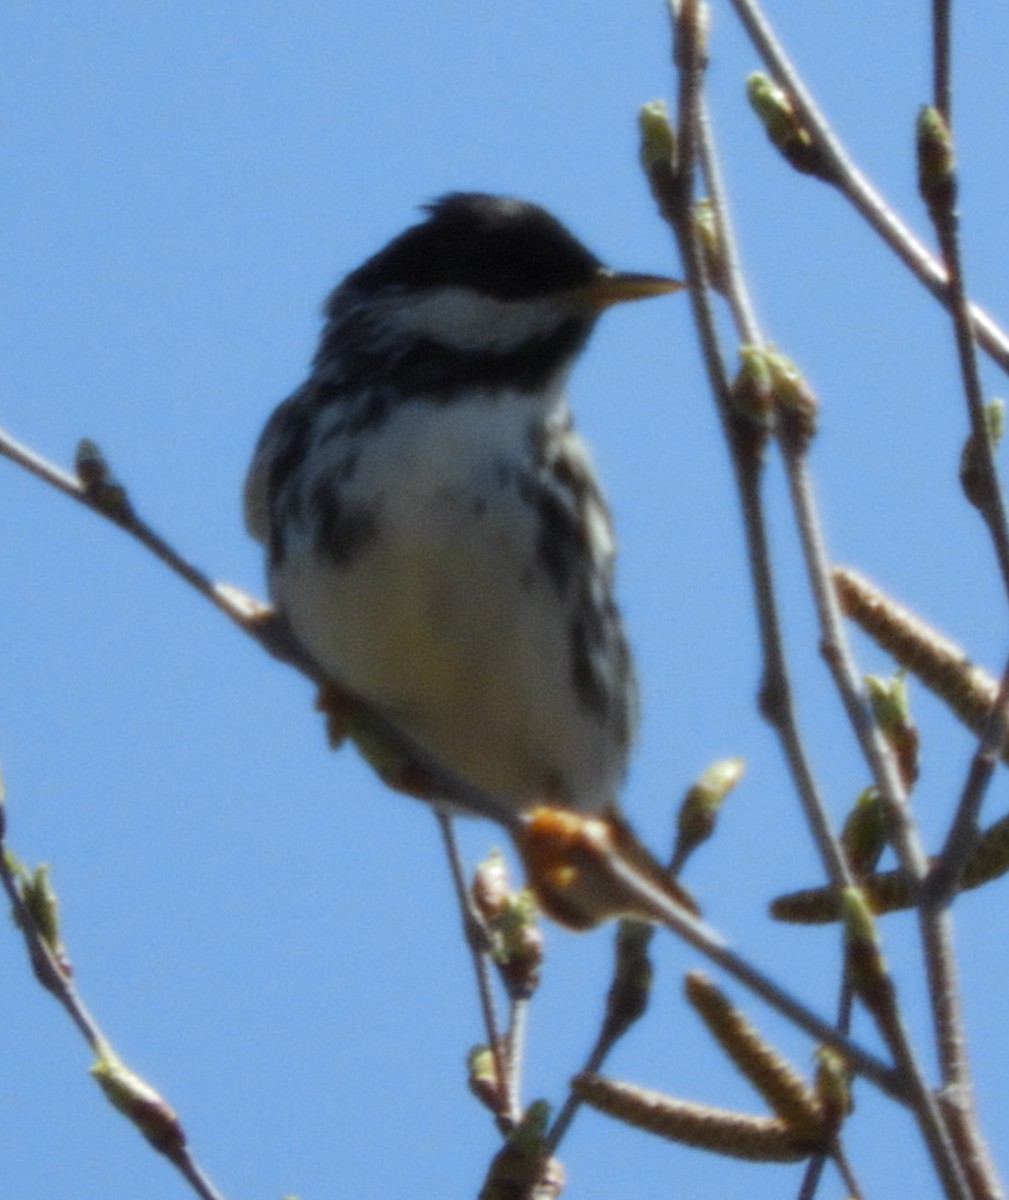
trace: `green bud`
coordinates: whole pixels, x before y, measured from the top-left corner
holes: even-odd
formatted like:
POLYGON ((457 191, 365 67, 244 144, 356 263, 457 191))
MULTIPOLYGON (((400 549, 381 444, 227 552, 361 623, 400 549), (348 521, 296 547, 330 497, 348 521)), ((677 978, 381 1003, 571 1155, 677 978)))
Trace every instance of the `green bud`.
POLYGON ((731 388, 730 400, 734 410, 762 429, 769 430, 774 426, 775 400, 772 377, 765 350, 759 346, 741 345, 739 349, 740 367, 731 388))
POLYGON ((834 173, 813 141, 786 93, 766 75, 755 71, 746 80, 747 94, 751 107, 763 125, 769 139, 795 169, 830 182, 834 179, 834 173))
MULTIPOLYGON (((998 502, 990 467, 990 459, 983 441, 972 432, 965 441, 960 462, 960 481, 967 500, 982 512, 991 511, 998 502)), ((985 422, 992 449, 996 447, 1003 435, 1005 424, 1005 402, 998 397, 985 406, 985 422)))
POLYGON ((802 373, 793 360, 775 350, 768 350, 767 358, 779 410, 786 410, 797 415, 808 437, 814 430, 818 403, 817 399, 802 373))
POLYGON ((501 1149, 495 1156, 479 1196, 479 1200, 513 1200, 515 1196, 537 1195, 536 1187, 552 1166, 544 1159, 543 1140, 549 1123, 550 1109, 546 1101, 537 1101, 529 1106, 501 1149))
POLYGON ((887 843, 885 814, 882 802, 876 789, 871 787, 861 792, 846 820, 841 835, 841 841, 851 869, 858 878, 873 871, 887 843))
POLYGON ((473 1048, 467 1057, 468 1083, 471 1091, 487 1109, 496 1115, 500 1112, 502 1097, 498 1079, 496 1059, 490 1046, 480 1045, 473 1048))
POLYGON ((653 965, 648 951, 655 928, 642 920, 623 919, 619 922, 615 946, 615 969, 607 998, 605 1035, 610 1043, 625 1033, 646 1011, 650 995, 653 977, 653 965))
POLYGON ((885 733, 902 726, 911 719, 904 673, 899 671, 890 677, 870 675, 865 677, 869 700, 878 724, 885 733))
POLYGON ((640 157, 645 171, 650 174, 655 167, 671 168, 675 166, 676 152, 676 137, 670 121, 667 106, 663 100, 657 99, 642 105, 638 115, 640 157))
POLYGON ((544 954, 544 937, 539 921, 539 912, 533 895, 527 888, 510 893, 499 915, 490 924, 491 954, 511 999, 528 999, 538 987, 544 954))
POLYGON ((677 843, 674 852, 674 860, 679 867, 689 854, 713 834, 722 803, 738 783, 745 769, 744 759, 736 758, 718 761, 707 768, 689 789, 681 805, 678 817, 677 843))
POLYGON ((815 1091, 822 1106, 825 1120, 829 1129, 836 1130, 845 1116, 852 1111, 853 1105, 850 1086, 851 1074, 842 1056, 832 1047, 820 1046, 815 1053, 816 1062, 815 1091))
POLYGON ((103 453, 96 443, 88 439, 81 439, 77 445, 75 455, 75 470, 85 495, 110 519, 121 522, 129 520, 134 514, 125 489, 116 479, 103 453))
POLYGON ((694 203, 692 213, 694 231, 703 258, 705 270, 708 281, 715 290, 726 293, 728 285, 728 267, 725 254, 725 247, 716 211, 709 198, 700 196, 694 203))
POLYGON ((893 985, 889 976, 878 938, 875 919, 862 890, 856 886, 842 889, 841 897, 847 955, 847 974, 852 987, 873 1014, 879 1019, 886 1019, 893 1009, 893 985))
POLYGON ((875 919, 860 888, 856 887, 847 887, 842 890, 842 914, 845 925, 845 933, 849 944, 867 945, 872 947, 878 951, 878 944, 875 919))
MULTIPOLYGON (((72 973, 72 967, 60 933, 58 897, 51 883, 48 864, 41 864, 32 872, 18 865, 17 871, 22 899, 42 940, 50 952, 53 961, 62 975, 68 978, 72 973)), ((47 986, 45 978, 39 975, 40 981, 47 986)))
POLYGON ((180 1153, 186 1145, 186 1139, 177 1115, 155 1089, 137 1074, 113 1057, 101 1057, 89 1070, 111 1103, 130 1120, 155 1148, 170 1158, 180 1153))
POLYGON ((929 105, 922 108, 918 117, 916 135, 919 192, 933 217, 951 213, 956 199, 955 159, 952 136, 943 116, 936 107, 929 105))
POLYGON ((899 670, 892 677, 867 676, 865 680, 870 704, 879 727, 894 754, 905 787, 911 789, 917 780, 919 772, 918 760, 919 742, 918 732, 910 711, 904 672, 899 670))
POLYGON ((471 895, 477 910, 486 921, 492 921, 504 910, 512 890, 506 861, 499 850, 495 849, 476 867, 471 886, 471 895))

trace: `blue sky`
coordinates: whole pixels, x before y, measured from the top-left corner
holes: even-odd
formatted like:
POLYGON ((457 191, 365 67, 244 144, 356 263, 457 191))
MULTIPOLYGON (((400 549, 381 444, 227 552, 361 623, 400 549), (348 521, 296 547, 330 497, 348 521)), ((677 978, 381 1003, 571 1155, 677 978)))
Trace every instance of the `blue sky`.
MULTIPOLYGON (((98 440, 146 518, 209 573, 261 592, 260 554, 241 528, 239 490, 255 438, 270 409, 301 380, 315 343, 320 302, 336 280, 414 218, 416 205, 453 188, 508 192, 544 203, 614 266, 674 273, 679 267, 636 164, 636 108, 673 87, 662 3, 319 3, 109 4, 83 6, 9 4, 0 22, 0 99, 5 186, 0 196, 0 424, 63 464, 81 435, 98 440)), ((178 1107, 199 1159, 228 1197, 473 1196, 496 1142, 490 1123, 466 1092, 462 1060, 482 1032, 434 822, 421 805, 383 792, 351 750, 329 753, 307 684, 260 652, 117 531, 0 461, 3 642, 0 737, 12 845, 25 860, 51 862, 80 988, 122 1054, 178 1107)), ((742 755, 749 768, 714 844, 692 862, 687 879, 719 928, 826 1013, 833 1001, 834 936, 775 928, 763 914, 771 895, 817 879, 817 866, 771 734, 754 711, 758 657, 734 493, 682 296, 619 310, 605 319, 571 381, 575 409, 610 492, 621 540, 620 593, 641 673, 645 718, 624 805, 644 838, 663 850, 680 793, 714 757, 742 755)), ((742 80, 757 64, 724 5, 714 5, 710 97, 747 265, 767 333, 806 369, 824 409, 813 461, 832 556, 862 568, 994 667, 1006 656, 1005 605, 981 525, 959 496, 955 470, 966 427, 946 318, 826 187, 789 174, 768 148, 744 104, 742 80)), ((185 1186, 100 1099, 71 1026, 31 981, 14 932, 0 939, 0 1149, 8 1192, 22 1200, 185 1196, 185 1186)), ((843 6, 768 6, 838 131, 899 210, 927 238, 913 181, 911 127, 929 86, 926 15, 854 0, 843 6)), ((1005 8, 977 0, 958 29, 960 158, 967 263, 972 292, 997 314, 1007 305, 1005 8)), ((564 1146, 571 1197, 794 1191, 797 1169, 728 1164, 585 1115, 564 1146)), ((761 1109, 710 1046, 678 993, 696 954, 663 938, 654 1011, 613 1057, 613 1074, 716 1104, 761 1109)), ((546 979, 532 1015, 526 1096, 558 1100, 595 1034, 612 938, 549 929, 546 979)), ((838 818, 866 779, 820 662, 779 469, 768 482, 790 652, 816 772, 838 818)), ((1005 910, 998 884, 956 910, 981 1104, 991 1136, 1006 1127, 1005 910)), ((874 1193, 934 1194, 914 1129, 863 1087, 852 1131, 863 1181, 874 1193)), ((925 747, 916 811, 933 846, 965 773, 972 744, 916 689, 925 747)), ((926 1019, 910 920, 886 922, 887 949, 921 1037, 926 1019)), ((749 1010, 803 1064, 811 1047, 754 1003, 749 1010)), ((502 837, 474 820, 462 832, 471 861, 502 837)), ((1005 811, 1005 781, 996 778, 987 813, 1005 811)), ((862 665, 884 670, 885 659, 860 643, 862 665)), ((985 364, 988 391, 1005 387, 985 364)))

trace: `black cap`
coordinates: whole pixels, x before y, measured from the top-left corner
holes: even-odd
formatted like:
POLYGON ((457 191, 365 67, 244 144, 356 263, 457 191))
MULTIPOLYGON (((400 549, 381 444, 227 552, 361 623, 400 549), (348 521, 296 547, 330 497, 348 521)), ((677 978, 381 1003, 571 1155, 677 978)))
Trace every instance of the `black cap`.
POLYGON ((482 193, 451 193, 426 206, 428 219, 404 232, 345 279, 346 288, 372 291, 394 285, 406 288, 464 287, 500 300, 521 300, 579 288, 593 281, 603 264, 551 214, 535 203, 482 193))

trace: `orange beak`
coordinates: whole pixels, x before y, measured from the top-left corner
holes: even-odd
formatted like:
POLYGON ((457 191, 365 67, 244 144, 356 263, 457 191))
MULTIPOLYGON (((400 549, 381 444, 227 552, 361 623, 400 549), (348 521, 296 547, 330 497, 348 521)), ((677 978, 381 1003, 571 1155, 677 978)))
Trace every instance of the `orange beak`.
POLYGON ((618 272, 603 268, 590 283, 574 291, 576 299, 590 309, 600 312, 614 304, 665 294, 684 289, 686 285, 681 281, 667 277, 647 274, 618 272))

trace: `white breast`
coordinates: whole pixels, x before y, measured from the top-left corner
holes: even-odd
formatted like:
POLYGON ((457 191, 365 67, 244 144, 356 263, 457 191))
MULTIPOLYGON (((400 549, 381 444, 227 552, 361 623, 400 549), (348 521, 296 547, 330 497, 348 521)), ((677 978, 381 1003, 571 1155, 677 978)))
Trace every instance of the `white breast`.
MULTIPOLYGON (((479 786, 522 802, 552 797, 596 809, 611 801, 623 772, 626 750, 580 702, 571 680, 571 594, 561 594, 538 560, 539 515, 517 487, 519 471, 530 469, 530 401, 523 396, 455 402, 437 409, 423 402, 404 405, 373 435, 361 440, 358 466, 344 498, 376 506, 377 532, 362 555, 343 568, 320 558, 311 546, 292 547, 272 582, 274 593, 300 639, 340 683, 376 705, 433 753, 479 786)), ((601 519, 594 535, 607 543, 597 548, 608 558, 609 530, 601 519)))

